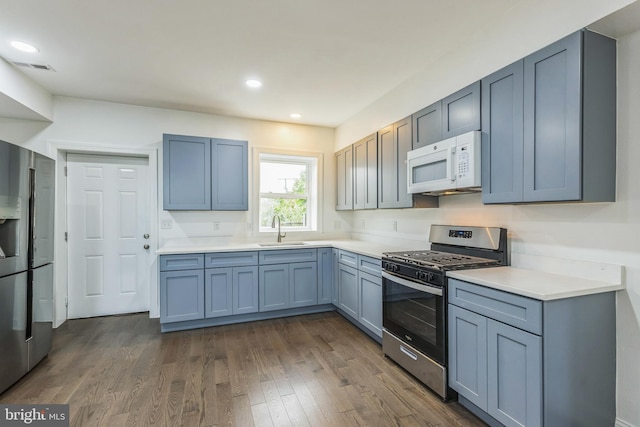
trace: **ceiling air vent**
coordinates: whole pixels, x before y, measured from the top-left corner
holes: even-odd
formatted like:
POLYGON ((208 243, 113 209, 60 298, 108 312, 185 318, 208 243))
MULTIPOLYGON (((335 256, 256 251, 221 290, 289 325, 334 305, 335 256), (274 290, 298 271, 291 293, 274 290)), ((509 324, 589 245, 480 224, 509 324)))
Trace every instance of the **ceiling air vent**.
POLYGON ((30 63, 18 62, 13 62, 13 64, 20 67, 36 69, 42 70, 55 71, 50 65, 34 64, 30 63))

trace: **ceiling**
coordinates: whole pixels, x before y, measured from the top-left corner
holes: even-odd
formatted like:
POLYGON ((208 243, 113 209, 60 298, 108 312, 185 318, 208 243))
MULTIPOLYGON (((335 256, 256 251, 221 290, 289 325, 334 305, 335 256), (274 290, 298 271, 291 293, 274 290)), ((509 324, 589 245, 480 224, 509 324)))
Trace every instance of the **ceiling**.
POLYGON ((509 9, 532 0, 394 0, 181 0, 55 0, 0 0, 0 56, 6 60, 51 66, 55 71, 17 68, 54 95, 58 95, 207 113, 336 127, 400 84, 508 17, 509 9), (39 48, 39 52, 30 55, 13 49, 8 43, 15 39, 28 42, 39 48), (250 89, 243 84, 247 78, 259 78, 265 85, 259 89, 250 89), (302 113, 302 119, 292 120, 289 113, 302 113))

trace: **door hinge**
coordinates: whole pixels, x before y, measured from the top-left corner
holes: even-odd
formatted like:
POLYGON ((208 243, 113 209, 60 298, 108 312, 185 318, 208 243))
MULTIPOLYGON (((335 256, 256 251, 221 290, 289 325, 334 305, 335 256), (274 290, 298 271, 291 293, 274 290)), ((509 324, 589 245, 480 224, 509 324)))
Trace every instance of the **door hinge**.
POLYGON ((65 232, 64 234, 64 238, 65 242, 68 241, 68 232, 65 232))
POLYGON ((68 297, 65 297, 65 307, 68 307, 68 297))
POLYGON ((64 169, 64 175, 67 176, 67 166, 65 166, 64 169))

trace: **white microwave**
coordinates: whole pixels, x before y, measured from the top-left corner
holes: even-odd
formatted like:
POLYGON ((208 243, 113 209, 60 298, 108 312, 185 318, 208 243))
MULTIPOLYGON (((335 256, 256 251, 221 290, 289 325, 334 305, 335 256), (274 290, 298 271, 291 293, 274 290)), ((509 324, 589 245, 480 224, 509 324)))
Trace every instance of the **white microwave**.
POLYGON ((481 191, 481 131, 473 131, 407 152, 408 193, 424 193, 434 195, 454 194, 464 192, 481 191))

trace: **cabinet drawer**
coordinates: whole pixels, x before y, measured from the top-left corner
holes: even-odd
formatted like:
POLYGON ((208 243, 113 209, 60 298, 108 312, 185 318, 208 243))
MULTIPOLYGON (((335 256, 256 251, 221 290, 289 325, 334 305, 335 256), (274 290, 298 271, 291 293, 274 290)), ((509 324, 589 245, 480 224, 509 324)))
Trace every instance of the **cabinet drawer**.
POLYGON ((354 253, 343 250, 340 249, 338 255, 338 261, 339 263, 351 266, 355 268, 358 268, 358 255, 354 253))
POLYGON ((358 257, 358 270, 380 277, 381 277, 381 261, 382 260, 366 256, 360 255, 358 257))
POLYGON ((538 335, 542 335, 542 302, 536 300, 454 279, 448 279, 448 302, 455 305, 518 328, 538 335))
POLYGON ((205 268, 229 267, 248 266, 258 265, 258 251, 253 251, 247 252, 241 251, 236 252, 212 253, 205 254, 205 268))
POLYGON ((160 255, 160 271, 190 270, 191 269, 200 269, 204 268, 204 254, 181 254, 177 255, 160 255))
POLYGON ((259 264, 263 265, 270 264, 291 263, 300 262, 317 261, 317 249, 314 248, 310 249, 293 249, 279 250, 259 251, 259 264))

